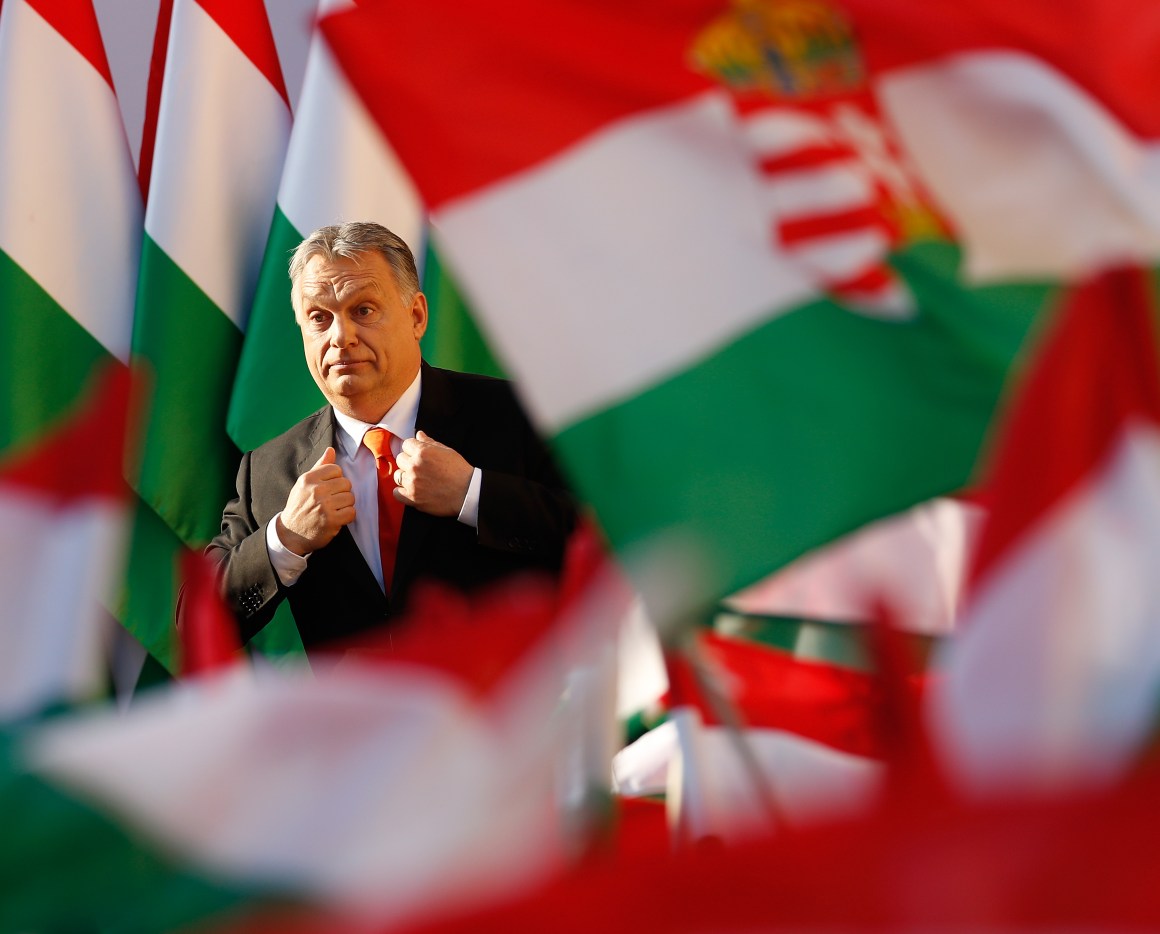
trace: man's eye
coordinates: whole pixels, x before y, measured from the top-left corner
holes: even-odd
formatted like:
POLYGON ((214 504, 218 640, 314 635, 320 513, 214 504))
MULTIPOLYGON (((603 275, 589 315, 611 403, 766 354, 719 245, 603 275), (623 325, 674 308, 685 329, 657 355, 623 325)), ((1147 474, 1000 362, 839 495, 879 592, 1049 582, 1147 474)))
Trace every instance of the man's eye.
POLYGON ((329 317, 327 314, 320 312, 316 312, 309 315, 308 319, 313 326, 318 327, 325 327, 329 321, 329 317))
POLYGON ((373 309, 369 306, 360 306, 357 310, 357 314, 361 317, 369 317, 373 313, 373 309))

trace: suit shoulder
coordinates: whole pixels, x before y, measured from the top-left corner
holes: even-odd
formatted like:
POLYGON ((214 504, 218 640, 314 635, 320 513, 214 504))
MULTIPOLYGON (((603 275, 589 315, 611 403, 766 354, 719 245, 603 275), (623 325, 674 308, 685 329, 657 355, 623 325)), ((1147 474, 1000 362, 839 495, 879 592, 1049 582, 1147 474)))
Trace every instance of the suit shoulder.
POLYGON ((249 453, 254 465, 284 461, 288 457, 296 457, 302 451, 311 445, 318 432, 330 430, 331 424, 329 406, 324 406, 279 435, 271 439, 249 453))
POLYGON ((511 391, 511 383, 507 380, 502 378, 429 366, 426 378, 434 377, 445 381, 450 385, 469 389, 473 388, 485 391, 511 391))

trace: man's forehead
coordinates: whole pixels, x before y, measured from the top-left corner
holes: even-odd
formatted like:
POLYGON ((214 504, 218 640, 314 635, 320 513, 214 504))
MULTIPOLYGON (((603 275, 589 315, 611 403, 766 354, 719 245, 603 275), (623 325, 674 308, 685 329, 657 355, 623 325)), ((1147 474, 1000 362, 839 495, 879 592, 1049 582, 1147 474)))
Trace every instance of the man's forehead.
POLYGON ((390 269, 385 262, 375 262, 377 255, 371 254, 362 254, 350 259, 339 257, 332 260, 322 256, 315 256, 307 263, 300 277, 299 285, 304 295, 322 297, 339 297, 353 293, 372 292, 382 293, 389 281, 390 269))

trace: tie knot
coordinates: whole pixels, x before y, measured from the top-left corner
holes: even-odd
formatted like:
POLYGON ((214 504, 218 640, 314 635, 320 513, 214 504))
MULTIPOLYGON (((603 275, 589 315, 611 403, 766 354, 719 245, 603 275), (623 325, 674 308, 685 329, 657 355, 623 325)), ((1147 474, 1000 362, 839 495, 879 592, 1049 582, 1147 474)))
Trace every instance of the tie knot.
POLYGON ((363 443, 372 453, 378 459, 391 457, 390 440, 392 436, 390 432, 380 427, 376 427, 367 430, 363 437, 363 443))

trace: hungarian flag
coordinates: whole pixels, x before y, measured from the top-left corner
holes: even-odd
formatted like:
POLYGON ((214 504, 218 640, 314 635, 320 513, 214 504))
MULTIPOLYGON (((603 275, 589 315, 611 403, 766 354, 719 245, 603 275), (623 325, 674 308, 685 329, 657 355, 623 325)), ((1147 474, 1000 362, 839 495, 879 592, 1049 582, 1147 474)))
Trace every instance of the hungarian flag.
MULTIPOLYGON (((290 109, 271 29, 261 1, 177 0, 172 10, 152 163, 133 339, 134 364, 141 381, 144 421, 139 461, 131 466, 131 477, 152 517, 138 517, 129 589, 157 590, 155 580, 172 581, 182 544, 200 549, 219 531, 222 507, 231 494, 238 456, 225 431, 228 400, 290 131, 290 109)), ((132 615, 126 622, 151 652, 169 666, 171 611, 132 615)))
MULTIPOLYGON (((241 450, 252 450, 325 404, 304 363, 301 338, 291 302, 288 264, 291 251, 317 227, 349 221, 376 221, 392 229, 421 257, 425 221, 414 187, 333 60, 329 50, 316 33, 309 52, 303 86, 284 168, 269 177, 282 179, 277 189, 277 203, 265 248, 248 328, 229 402, 228 432, 241 450)), ((345 0, 323 0, 321 11, 348 6, 345 0)))
POLYGON ((944 648, 943 672, 931 694, 931 723, 957 775, 971 789, 1009 793, 1014 789, 1052 790, 1117 778, 1135 762, 1155 733, 1160 674, 1160 589, 1154 565, 1160 546, 1160 375, 1154 282, 1139 269, 1116 269, 1077 287, 1064 303, 1004 420, 987 489, 994 508, 982 535, 961 630, 944 648))
POLYGON ((608 646, 608 615, 590 616, 595 602, 608 611, 609 601, 591 590, 561 616, 558 592, 537 582, 521 582, 469 602, 457 594, 428 594, 412 620, 329 659, 256 670, 240 664, 142 696, 126 713, 112 710, 60 715, 8 741, 0 733, 0 801, 7 820, 0 840, 1 928, 15 930, 69 929, 170 930, 195 922, 214 923, 280 904, 288 912, 324 908, 380 929, 452 904, 466 906, 521 892, 559 870, 578 851, 589 828, 562 797, 588 716, 575 675, 608 646))
POLYGON ((5 296, 0 316, 8 336, 0 350, 0 451, 34 441, 76 403, 98 365, 128 361, 140 240, 141 206, 129 148, 92 2, 59 3, 36 0, 6 0, 0 13, 0 228, 0 286, 5 296))
POLYGON ((678 5, 517 2, 498 17, 489 3, 450 0, 411 8, 382 0, 334 15, 323 23, 336 55, 422 192, 442 254, 463 285, 505 365, 620 553, 667 538, 695 547, 708 592, 723 595, 862 523, 966 484, 1013 355, 1053 289, 1113 252, 1160 250, 1149 149, 1160 125, 1148 91, 1160 66, 1151 52, 1160 14, 1146 1, 1074 4, 1068 18, 1043 0, 1013 6, 993 0, 918 8, 898 0, 699 0, 678 5))
POLYGON ((31 715, 58 704, 89 700, 104 689, 106 649, 116 624, 107 611, 119 580, 126 527, 128 490, 122 475, 122 454, 127 424, 128 372, 113 363, 106 368, 86 403, 29 447, 0 464, 0 525, 5 530, 0 546, 0 592, 5 596, 0 611, 0 722, 31 715))

